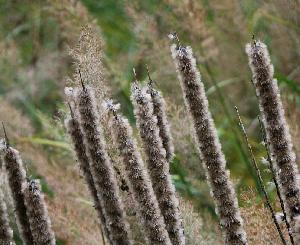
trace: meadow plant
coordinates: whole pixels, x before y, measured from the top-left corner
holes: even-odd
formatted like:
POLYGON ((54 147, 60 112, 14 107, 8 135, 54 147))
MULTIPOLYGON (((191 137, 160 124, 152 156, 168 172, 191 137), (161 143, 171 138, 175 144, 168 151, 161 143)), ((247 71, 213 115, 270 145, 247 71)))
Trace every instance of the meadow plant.
POLYGON ((144 232, 146 235, 146 239, 149 244, 171 244, 165 225, 164 220, 161 214, 156 197, 153 190, 148 174, 135 140, 132 134, 132 130, 127 119, 117 113, 116 105, 113 105, 110 100, 106 104, 109 111, 113 114, 110 121, 113 133, 113 138, 118 148, 120 154, 122 158, 131 192, 132 192, 136 203, 143 226, 144 232))
POLYGON ((1 147, 4 153, 4 159, 6 173, 7 171, 9 187, 12 195, 16 218, 19 231, 21 235, 23 241, 25 245, 30 245, 34 244, 32 233, 30 229, 29 221, 26 212, 26 208, 24 200, 24 196, 22 191, 22 187, 23 183, 26 183, 26 172, 23 166, 23 163, 19 152, 15 149, 10 146, 6 136, 6 140, 1 147))
POLYGON ((271 157, 271 152, 270 154, 268 142, 266 136, 266 132, 260 117, 258 115, 258 119, 260 126, 260 131, 262 135, 264 147, 265 147, 267 155, 267 164, 272 174, 272 178, 275 185, 276 191, 280 204, 281 209, 283 214, 283 218, 287 228, 290 240, 292 244, 293 245, 295 244, 292 232, 289 221, 287 220, 287 216, 282 195, 280 191, 280 186, 277 180, 278 180, 278 175, 274 166, 273 161, 271 157))
POLYGON ((83 89, 77 91, 75 95, 78 111, 80 124, 84 137, 84 141, 90 161, 90 167, 101 204, 103 206, 106 223, 113 244, 118 244, 127 245, 132 244, 130 237, 128 224, 125 218, 125 214, 122 202, 120 198, 116 177, 113 168, 111 160, 106 150, 106 145, 100 122, 99 114, 97 108, 96 99, 93 90, 90 86, 83 86, 83 89))
POLYGON ((98 196, 97 191, 90 168, 89 159, 87 155, 83 136, 78 119, 78 116, 73 113, 77 111, 72 109, 70 103, 70 113, 72 114, 65 119, 65 124, 68 132, 71 138, 74 148, 79 164, 80 168, 83 173, 84 178, 89 190, 92 197, 94 206, 97 212, 100 222, 101 229, 103 229, 108 240, 109 238, 109 232, 107 227, 103 208, 100 201, 98 196))
POLYGON ((170 130, 170 126, 167 117, 165 101, 160 91, 159 91, 154 88, 154 83, 156 83, 152 80, 148 71, 149 82, 148 83, 146 88, 147 92, 151 95, 151 97, 153 108, 153 113, 157 118, 157 123, 159 130, 159 135, 161 138, 162 143, 164 148, 166 152, 166 158, 168 162, 172 162, 171 161, 174 155, 174 148, 172 136, 170 130))
POLYGON ((208 101, 206 97, 203 83, 202 83, 200 74, 196 66, 196 61, 193 55, 191 47, 187 47, 183 46, 179 44, 172 44, 171 49, 172 56, 174 60, 181 84, 186 106, 188 108, 194 127, 195 134, 201 158, 206 167, 207 176, 212 192, 212 196, 215 202, 217 213, 220 219, 220 223, 225 235, 225 242, 228 244, 247 244, 246 234, 243 227, 243 221, 241 217, 235 192, 229 177, 229 171, 226 170, 226 162, 212 117, 208 105, 208 101))
POLYGON ((276 171, 278 174, 278 181, 280 185, 280 189, 283 199, 288 221, 291 225, 292 231, 296 244, 300 243, 300 189, 298 178, 299 174, 290 134, 288 125, 284 115, 284 111, 280 97, 280 92, 278 87, 277 80, 273 78, 274 73, 274 69, 270 59, 269 53, 265 44, 259 41, 254 41, 246 45, 246 52, 248 55, 249 63, 253 76, 253 81, 258 99, 263 122, 266 132, 267 140, 270 147, 271 156, 275 163, 276 171))
POLYGON ((13 241, 13 231, 10 226, 9 221, 6 203, 5 204, 4 196, 1 189, 0 190, 0 244, 7 245, 12 245, 16 244, 13 241))
POLYGON ((44 196, 41 190, 41 186, 38 180, 30 180, 30 181, 23 183, 23 189, 24 197, 28 219, 34 242, 33 244, 38 245, 55 245, 56 243, 54 233, 51 227, 51 222, 48 213, 46 204, 44 198, 44 196))
POLYGON ((169 164, 166 158, 166 152, 163 146, 162 141, 159 135, 159 129, 157 123, 157 119, 153 112, 153 107, 150 96, 145 89, 141 89, 135 80, 132 85, 131 90, 131 99, 134 106, 134 111, 137 121, 137 128, 139 129, 139 133, 143 143, 143 147, 147 158, 148 168, 154 191, 160 207, 172 244, 185 244, 185 239, 183 233, 183 229, 178 206, 179 204, 175 193, 175 189, 172 183, 169 171, 169 164))

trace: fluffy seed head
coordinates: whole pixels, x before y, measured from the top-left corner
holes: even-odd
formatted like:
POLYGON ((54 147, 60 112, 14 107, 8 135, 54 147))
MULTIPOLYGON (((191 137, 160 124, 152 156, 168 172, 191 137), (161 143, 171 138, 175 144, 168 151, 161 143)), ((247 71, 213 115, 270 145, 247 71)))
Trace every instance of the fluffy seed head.
POLYGON ((143 143, 143 147, 147 158, 148 168, 153 185, 153 188, 161 210, 172 244, 185 244, 185 239, 183 234, 182 221, 181 222, 178 206, 178 201, 175 193, 175 189, 172 183, 169 171, 169 164, 166 158, 166 151, 163 146, 162 141, 159 135, 159 129, 157 123, 158 121, 153 112, 153 106, 151 100, 151 96, 145 89, 141 89, 137 83, 133 83, 131 91, 132 91, 131 99, 134 106, 134 110, 137 121, 137 126, 139 130, 139 133, 143 143))
POLYGON ((110 101, 107 103, 107 109, 113 113, 110 122, 113 133, 113 138, 118 148, 123 161, 130 189, 133 194, 135 201, 139 211, 139 215, 143 223, 144 231, 146 235, 147 239, 150 244, 171 244, 167 231, 166 232, 164 221, 159 208, 148 174, 134 138, 133 139, 132 130, 127 119, 118 114, 114 105, 110 101))
POLYGON ((216 208, 225 237, 226 244, 247 244, 246 234, 243 228, 243 223, 238 206, 237 198, 233 187, 229 177, 229 171, 226 170, 226 161, 222 150, 214 123, 208 107, 208 101, 206 97, 203 83, 202 83, 200 74, 196 66, 196 61, 193 55, 191 47, 186 47, 174 44, 171 47, 171 51, 176 67, 184 96, 186 106, 189 111, 194 127, 196 141, 200 154, 201 158, 205 165, 206 169, 206 173, 212 192, 212 196, 215 202, 216 208))
POLYGON ((288 125, 284 115, 284 111, 280 96, 277 80, 273 78, 274 71, 266 45, 259 41, 255 41, 246 45, 246 52, 249 59, 249 63, 253 76, 253 81, 258 99, 264 125, 266 132, 267 140, 270 147, 271 156, 274 161, 278 176, 278 181, 281 187, 280 189, 283 199, 285 208, 287 212, 287 217, 291 224, 296 244, 300 243, 300 189, 297 177, 299 174, 288 125))
POLYGON ((39 180, 32 180, 23 183, 23 190, 26 209, 27 214, 32 234, 34 240, 34 244, 43 245, 55 245, 56 243, 54 233, 51 227, 51 222, 48 214, 47 207, 45 202, 43 193, 41 192, 41 188, 39 180))

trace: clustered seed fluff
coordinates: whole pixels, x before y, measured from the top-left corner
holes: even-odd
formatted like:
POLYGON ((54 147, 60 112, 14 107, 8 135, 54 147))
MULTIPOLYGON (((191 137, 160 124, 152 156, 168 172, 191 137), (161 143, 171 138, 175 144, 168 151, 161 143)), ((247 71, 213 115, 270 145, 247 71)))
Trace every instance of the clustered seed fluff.
POLYGON ((22 240, 25 245, 30 245, 34 244, 32 235, 28 219, 26 212, 26 207, 24 201, 24 196, 22 190, 22 186, 26 181, 26 172, 23 166, 23 163, 20 155, 18 151, 9 146, 4 148, 4 158, 5 168, 8 175, 8 181, 12 196, 15 210, 15 212, 18 228, 20 232, 22 240))
POLYGON ((206 173, 212 192, 212 194, 220 220, 220 224, 225 236, 225 240, 226 244, 247 244, 246 234, 243 228, 243 221, 240 214, 237 198, 234 189, 230 180, 230 175, 226 168, 226 162, 216 130, 208 105, 208 101, 206 97, 203 83, 202 83, 200 74, 196 66, 196 61, 193 56, 191 47, 186 47, 174 44, 171 47, 171 52, 176 66, 184 96, 186 106, 191 116, 194 127, 197 144, 201 158, 206 167, 206 173))
POLYGON ((129 125, 128 120, 116 113, 111 119, 111 126, 113 130, 113 138, 117 146, 125 166, 126 175, 131 191, 133 194, 136 204, 139 209, 139 214, 143 223, 144 229, 148 243, 151 244, 165 244, 172 245, 165 227, 164 221, 159 208, 148 174, 134 138, 133 138, 131 126, 129 125))
POLYGON ((12 245, 16 244, 13 241, 13 231, 10 226, 9 221, 7 210, 7 207, 4 198, 4 196, 1 189, 0 190, 0 244, 3 245, 12 245))
POLYGON ((288 219, 292 225, 296 244, 300 243, 300 199, 299 184, 296 177, 299 175, 292 143, 288 125, 285 118, 283 106, 280 97, 280 92, 278 87, 277 80, 273 78, 274 71, 266 45, 259 41, 254 41, 246 45, 246 52, 248 55, 250 68, 251 68, 253 76, 253 81, 255 86, 264 125, 266 132, 267 140, 270 147, 270 151, 275 163, 279 183, 281 187, 280 190, 283 197, 284 205, 287 212, 288 219))
POLYGON ((34 242, 33 245, 55 245, 56 243, 54 233, 51 227, 51 223, 50 218, 48 214, 47 207, 45 202, 43 193, 41 192, 41 188, 40 184, 38 180, 31 180, 23 184, 24 201, 25 199, 26 210, 34 242))
POLYGON ((90 166, 97 191, 103 207, 107 227, 111 236, 111 241, 117 245, 123 245, 132 244, 129 233, 128 224, 125 218, 125 214, 119 192, 116 178, 111 160, 106 150, 106 143, 104 138, 96 103, 95 96, 91 87, 87 86, 81 90, 78 90, 75 96, 78 109, 81 128, 83 133, 89 159, 90 159, 90 166))
POLYGON ((153 107, 151 101, 151 97, 145 90, 140 88, 135 81, 132 85, 131 91, 132 91, 131 99, 134 105, 134 110, 137 121, 137 126, 139 130, 140 136, 143 142, 143 146, 147 159, 148 167, 154 191, 162 213, 171 242, 175 245, 181 244, 185 244, 185 239, 184 239, 182 223, 180 217, 178 205, 178 200, 175 194, 175 189, 172 183, 170 174, 169 173, 169 164, 166 158, 166 152, 162 145, 162 141, 159 135, 159 129, 157 125, 157 119, 153 112, 153 107))
POLYGON ((91 171, 89 161, 84 143, 82 131, 81 131, 78 119, 76 114, 66 119, 65 123, 67 130, 70 135, 79 164, 80 168, 82 171, 87 185, 93 200, 94 206, 97 212, 98 216, 100 220, 100 224, 103 229, 106 236, 109 240, 109 233, 106 224, 103 208, 99 199, 91 171))
POLYGON ((167 117, 165 105, 165 101, 160 91, 156 90, 151 83, 150 81, 147 85, 147 90, 148 92, 151 96, 153 107, 153 112, 156 117, 157 117, 157 124, 159 128, 159 135, 161 138, 163 146, 166 152, 166 158, 169 163, 172 159, 174 155, 174 148, 172 136, 170 132, 170 126, 167 117))

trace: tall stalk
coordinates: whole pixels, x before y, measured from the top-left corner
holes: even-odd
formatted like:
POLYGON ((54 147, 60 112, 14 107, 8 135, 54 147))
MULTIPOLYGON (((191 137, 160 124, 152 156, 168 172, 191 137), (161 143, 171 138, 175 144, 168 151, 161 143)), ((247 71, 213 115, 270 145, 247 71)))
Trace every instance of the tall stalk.
POLYGON ((149 79, 149 81, 146 87, 147 92, 151 95, 151 97, 153 108, 153 113, 157 118, 157 123, 159 130, 159 135, 161 139, 164 148, 166 152, 166 158, 168 162, 172 162, 171 161, 174 155, 174 150, 173 139, 170 130, 170 126, 169 122, 167 118, 166 108, 166 104, 164 99, 160 91, 156 90, 154 87, 154 82, 151 78, 147 66, 147 71, 149 79))
POLYGON ((182 223, 180 217, 178 205, 178 200, 175 193, 175 189, 172 183, 169 171, 169 164, 166 158, 165 151, 163 147, 162 141, 159 135, 159 130, 156 117, 153 113, 153 106, 151 101, 151 97, 147 92, 139 87, 136 79, 132 86, 131 90, 132 92, 131 99, 134 106, 134 110, 137 121, 137 126, 139 130, 139 133, 143 143, 143 147, 147 158, 148 168, 152 182, 154 191, 160 207, 172 244, 177 245, 185 244, 183 233, 182 223))
MULTIPOLYGON (((74 114, 75 109, 74 111, 69 103, 71 116, 66 118, 65 123, 67 130, 70 135, 79 164, 80 168, 83 172, 84 178, 93 200, 94 206, 97 212, 99 218, 101 231, 104 230, 104 233, 108 240, 110 238, 108 229, 106 223, 104 212, 103 208, 99 199, 91 171, 89 161, 86 150, 86 147, 84 143, 84 138, 80 126, 77 113, 74 114)), ((104 244, 106 242, 103 240, 104 244)))
POLYGON ((111 160, 106 150, 106 145, 97 108, 95 96, 93 90, 90 86, 83 86, 82 90, 78 90, 75 95, 78 111, 80 124, 84 138, 89 159, 90 159, 90 164, 91 170, 97 191, 103 207, 107 227, 113 244, 120 245, 128 245, 132 244, 129 232, 129 226, 126 220, 122 201, 120 197, 116 178, 111 160))
POLYGON ((212 194, 220 220, 220 224, 224 232, 226 244, 247 244, 246 234, 243 227, 243 221, 241 217, 235 192, 229 177, 229 171, 226 170, 226 162, 224 154, 223 154, 217 133, 208 105, 208 101, 206 97, 203 83, 202 83, 200 74, 196 66, 196 62, 190 47, 185 47, 179 43, 171 45, 171 51, 178 73, 186 105, 188 109, 192 119, 196 135, 197 144, 202 160, 206 167, 206 171, 209 183, 212 190, 212 194))
POLYGON ((249 63, 253 76, 253 81, 258 99, 263 122, 266 132, 267 140, 270 147, 271 156, 275 163, 276 170, 278 174, 278 181, 280 185, 280 191, 282 195, 287 214, 287 218, 292 227, 293 235, 296 244, 300 244, 300 187, 297 178, 299 175, 298 168, 296 162, 296 158, 292 143, 288 125, 284 115, 284 109, 281 100, 277 80, 273 78, 274 70, 266 45, 259 41, 254 41, 246 45, 246 52, 248 55, 249 63))
POLYGON ((8 177, 8 182, 10 190, 11 190, 17 223, 18 228, 21 235, 22 240, 25 245, 30 245, 34 244, 34 242, 28 219, 26 212, 26 207, 24 201, 24 195, 22 191, 22 187, 23 183, 26 183, 26 172, 23 166, 23 163, 20 154, 17 150, 10 146, 5 130, 4 125, 3 128, 5 133, 6 139, 5 144, 3 148, 4 154, 4 161, 5 167, 8 177))
POLYGON ((44 196, 42 192, 41 193, 41 188, 40 184, 38 180, 31 180, 26 183, 24 183, 23 188, 24 197, 28 219, 30 225, 30 229, 34 240, 34 244, 39 245, 55 245, 56 243, 55 236, 51 226, 51 222, 48 213, 46 204, 44 200, 44 196))
MULTIPOLYGON (((5 204, 4 196, 1 189, 0 190, 0 244, 7 245, 15 245, 14 241, 13 240, 13 231, 10 226, 9 221, 6 203, 5 204)), ((0 160, 1 162, 1 158, 0 160)))
POLYGON ((171 244, 167 231, 165 228, 165 224, 158 205, 146 168, 139 151, 135 139, 133 138, 131 126, 129 125, 128 120, 119 114, 117 112, 113 104, 108 104, 108 108, 113 114, 111 121, 111 125, 113 133, 113 138, 117 146, 122 158, 131 192, 132 192, 143 224, 145 234, 149 244, 171 244))
POLYGON ((271 171, 272 175, 272 178, 276 188, 276 192, 280 203, 281 209, 283 213, 284 223, 285 221, 286 226, 289 236, 292 245, 296 244, 294 242, 293 235, 292 233, 290 224, 288 220, 287 221, 287 216, 283 200, 282 196, 280 192, 280 186, 277 180, 278 178, 276 170, 273 163, 269 149, 268 142, 266 137, 266 133, 262 122, 259 116, 258 115, 258 119, 260 126, 260 131, 262 135, 265 149, 267 154, 267 160, 269 164, 268 166, 271 171))

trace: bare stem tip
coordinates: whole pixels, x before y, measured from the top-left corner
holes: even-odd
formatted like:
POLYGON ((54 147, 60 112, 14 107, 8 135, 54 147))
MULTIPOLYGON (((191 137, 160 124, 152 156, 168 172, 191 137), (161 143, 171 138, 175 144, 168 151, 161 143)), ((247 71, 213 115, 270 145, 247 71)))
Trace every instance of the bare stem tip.
POLYGON ((153 81, 150 75, 149 68, 147 64, 146 63, 146 67, 149 83, 148 81, 149 86, 153 86, 151 85, 155 84, 155 83, 154 79, 153 81))
POLYGON ((134 77, 133 83, 137 83, 138 82, 137 77, 136 71, 134 67, 133 69, 133 73, 134 77))
POLYGON ((178 47, 182 46, 181 45, 178 35, 176 32, 172 32, 174 33, 171 33, 168 35, 169 39, 176 42, 177 46, 178 47))
POLYGON ((252 41, 254 46, 256 46, 256 41, 255 36, 256 35, 252 34, 252 41))
POLYGON ((5 138, 5 143, 7 148, 8 148, 10 144, 9 141, 5 127, 4 122, 2 122, 2 125, 5 138))
POLYGON ((82 78, 80 68, 78 71, 79 73, 81 85, 84 91, 86 90, 86 87, 85 86, 82 78))

